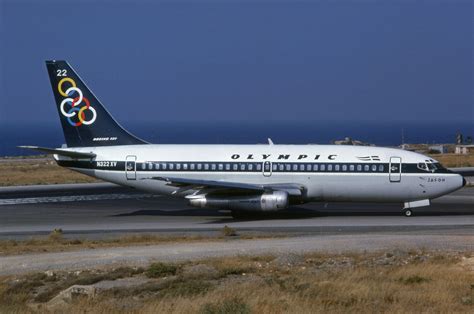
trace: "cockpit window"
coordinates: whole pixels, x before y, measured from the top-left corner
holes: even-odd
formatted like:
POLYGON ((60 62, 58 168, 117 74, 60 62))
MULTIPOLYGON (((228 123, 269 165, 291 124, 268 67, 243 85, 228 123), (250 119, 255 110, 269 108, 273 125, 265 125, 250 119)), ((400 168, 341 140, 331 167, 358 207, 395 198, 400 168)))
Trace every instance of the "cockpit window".
POLYGON ((429 171, 426 164, 424 163, 418 163, 417 168, 425 171, 429 171))
POLYGON ((433 172, 437 170, 437 168, 435 164, 428 163, 427 166, 429 170, 433 172))

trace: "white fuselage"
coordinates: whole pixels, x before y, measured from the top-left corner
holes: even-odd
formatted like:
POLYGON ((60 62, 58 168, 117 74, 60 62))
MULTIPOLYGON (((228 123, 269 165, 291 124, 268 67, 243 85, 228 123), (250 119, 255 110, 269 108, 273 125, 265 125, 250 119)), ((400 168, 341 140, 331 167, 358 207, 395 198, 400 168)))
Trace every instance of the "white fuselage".
MULTIPOLYGON (((61 165, 103 180, 157 194, 173 194, 179 189, 163 181, 151 179, 158 177, 169 177, 267 185, 281 183, 294 183, 307 187, 302 202, 320 201, 409 202, 432 199, 459 189, 463 184, 462 176, 440 168, 438 163, 429 157, 416 153, 397 149, 374 147, 330 145, 132 145, 128 146, 94 147, 74 148, 74 151, 95 153, 97 157, 87 166, 86 162, 80 165, 64 157, 55 156, 61 165), (438 170, 431 169, 431 165, 438 165, 438 170)), ((194 192, 190 191, 178 195, 187 195, 194 192)))

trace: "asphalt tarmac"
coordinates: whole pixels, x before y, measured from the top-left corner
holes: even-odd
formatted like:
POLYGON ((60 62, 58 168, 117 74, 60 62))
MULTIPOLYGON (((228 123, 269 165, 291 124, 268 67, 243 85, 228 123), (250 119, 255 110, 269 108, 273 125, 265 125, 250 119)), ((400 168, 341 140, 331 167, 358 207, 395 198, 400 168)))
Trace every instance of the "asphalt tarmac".
POLYGON ((329 203, 315 203, 292 207, 284 211, 262 217, 254 217, 243 219, 233 219, 229 212, 223 211, 190 208, 184 200, 170 197, 152 195, 105 183, 101 184, 85 184, 0 188, 0 239, 18 239, 47 234, 56 228, 61 228, 68 237, 80 237, 97 238, 139 232, 173 234, 216 234, 225 225, 231 226, 241 232, 250 233, 272 233, 296 236, 319 235, 348 235, 378 233, 387 233, 426 235, 451 235, 470 236, 474 235, 474 188, 464 188, 454 193, 435 200, 430 207, 415 209, 415 216, 408 218, 401 215, 401 204, 329 203))

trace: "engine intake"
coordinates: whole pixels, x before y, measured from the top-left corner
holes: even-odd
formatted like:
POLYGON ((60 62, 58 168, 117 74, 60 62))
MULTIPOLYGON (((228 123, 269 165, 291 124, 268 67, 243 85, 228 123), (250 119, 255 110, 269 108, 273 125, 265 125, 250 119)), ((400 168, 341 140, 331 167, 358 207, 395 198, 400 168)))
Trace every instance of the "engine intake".
POLYGON ((209 196, 198 197, 189 199, 190 206, 205 208, 203 207, 211 208, 236 210, 251 211, 278 211, 287 208, 289 204, 289 200, 288 193, 283 191, 272 191, 274 192, 264 193, 260 195, 249 196, 229 197, 225 198, 209 196))

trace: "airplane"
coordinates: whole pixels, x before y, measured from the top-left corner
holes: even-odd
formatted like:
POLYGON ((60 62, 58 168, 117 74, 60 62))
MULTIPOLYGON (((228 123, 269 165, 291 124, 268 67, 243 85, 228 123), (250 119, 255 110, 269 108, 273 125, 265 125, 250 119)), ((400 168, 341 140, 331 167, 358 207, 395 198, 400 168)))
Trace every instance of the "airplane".
POLYGON ((58 165, 102 180, 148 192, 185 198, 191 206, 231 210, 233 217, 241 217, 247 213, 280 211, 292 205, 313 202, 391 202, 403 204, 401 211, 405 216, 413 216, 413 208, 430 205, 430 200, 460 189, 467 183, 462 176, 445 168, 433 158, 414 152, 391 148, 360 146, 322 145, 276 145, 269 139, 269 144, 243 145, 167 145, 151 144, 133 135, 120 126, 67 61, 45 61, 66 142, 61 148, 49 148, 34 146, 19 146, 53 155, 58 165))

